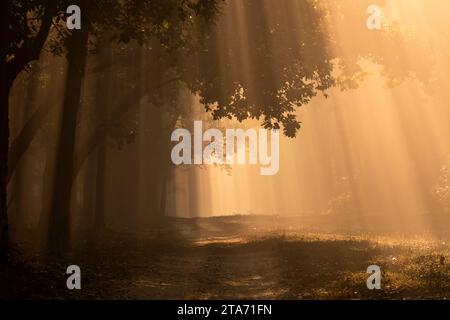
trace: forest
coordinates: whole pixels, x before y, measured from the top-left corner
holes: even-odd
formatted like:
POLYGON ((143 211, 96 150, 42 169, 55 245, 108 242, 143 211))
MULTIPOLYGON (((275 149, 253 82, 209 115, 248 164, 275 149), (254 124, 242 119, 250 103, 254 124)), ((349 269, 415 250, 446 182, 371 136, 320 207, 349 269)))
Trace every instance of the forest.
POLYGON ((0 300, 29 299, 449 299, 450 295, 450 88, 447 78, 450 70, 450 47, 445 40, 450 31, 448 0, 1 0, 0 11, 0 300), (375 266, 382 284, 370 287, 370 265, 375 266), (70 270, 81 273, 81 285, 69 286, 70 270))

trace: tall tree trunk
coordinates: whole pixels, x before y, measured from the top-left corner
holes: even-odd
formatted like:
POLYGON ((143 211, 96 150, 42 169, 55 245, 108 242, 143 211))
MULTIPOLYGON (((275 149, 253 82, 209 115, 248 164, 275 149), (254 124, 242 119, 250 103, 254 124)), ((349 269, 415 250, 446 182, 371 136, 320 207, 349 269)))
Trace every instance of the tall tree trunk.
MULTIPOLYGON (((14 221, 19 223, 15 224, 12 220, 12 215, 11 210, 9 207, 11 225, 14 227, 17 225, 18 228, 14 228, 17 231, 23 232, 22 231, 26 230, 29 218, 28 214, 29 208, 28 198, 29 192, 25 192, 25 186, 27 181, 30 182, 27 178, 27 173, 28 167, 26 158, 22 158, 17 165, 17 168, 14 181, 14 188, 15 210, 14 221)), ((15 111, 16 115, 14 118, 14 122, 22 126, 30 110, 34 109, 34 103, 37 97, 37 88, 39 84, 39 70, 39 64, 35 64, 33 71, 30 75, 26 87, 25 101, 24 105, 15 106, 16 110, 15 111)))
POLYGON ((9 24, 9 16, 10 0, 2 0, 0 3, 0 81, 0 246, 6 243, 8 222, 7 215, 7 180, 8 170, 7 163, 8 159, 9 137, 9 93, 11 86, 7 71, 6 54, 6 49, 8 48, 9 38, 8 28, 9 24))
POLYGON ((162 220, 166 217, 167 203, 167 187, 168 183, 167 183, 170 178, 170 168, 166 168, 165 167, 164 172, 162 179, 161 193, 160 204, 159 215, 161 220, 162 220))
POLYGON ((107 155, 106 144, 102 143, 98 149, 97 167, 96 182, 96 198, 95 221, 95 226, 96 230, 103 229, 105 225, 105 197, 106 175, 106 161, 107 161, 106 157, 107 155))
POLYGON ((57 9, 57 1, 50 2, 46 8, 39 31, 33 39, 29 43, 25 43, 13 58, 7 62, 7 51, 13 38, 16 35, 11 34, 9 26, 14 17, 11 16, 12 0, 1 0, 0 3, 0 246, 6 243, 7 237, 8 222, 7 213, 7 189, 9 138, 10 133, 9 122, 9 93, 14 80, 17 76, 29 62, 39 59, 40 53, 44 45, 51 27, 53 18, 57 9))
POLYGON ((46 160, 42 180, 41 206, 41 210, 39 218, 39 231, 41 236, 40 239, 41 244, 44 249, 47 241, 45 237, 48 233, 49 224, 51 213, 51 206, 53 186, 53 181, 55 166, 55 140, 49 139, 46 146, 46 160))
POLYGON ((8 169, 7 164, 9 140, 9 90, 10 86, 5 84, 2 79, 0 94, 0 132, 0 246, 6 243, 7 237, 8 222, 7 215, 7 179, 8 169))
MULTIPOLYGON (((103 130, 101 130, 101 140, 103 141, 99 146, 97 152, 97 158, 96 187, 95 227, 96 230, 103 229, 105 225, 105 202, 107 163, 107 136, 106 127, 108 127, 109 119, 109 99, 111 87, 111 68, 107 68, 104 74, 99 77, 97 96, 97 103, 98 119, 103 130)), ((112 49, 110 46, 106 46, 101 54, 101 61, 110 61, 112 58, 112 49)))
POLYGON ((96 157, 90 157, 86 162, 84 172, 80 186, 82 189, 80 191, 82 195, 82 202, 80 206, 80 214, 82 218, 83 224, 87 227, 85 231, 90 232, 89 228, 92 226, 92 222, 95 216, 95 187, 93 184, 93 178, 96 174, 96 157))
POLYGON ((81 30, 73 32, 68 40, 66 57, 68 65, 65 96, 60 129, 59 141, 56 154, 56 166, 53 186, 54 190, 51 207, 51 214, 49 226, 48 244, 50 251, 57 254, 61 254, 68 249, 70 226, 70 204, 72 189, 72 178, 74 166, 74 150, 75 146, 77 122, 80 106, 81 90, 87 55, 88 28, 85 25, 81 30))

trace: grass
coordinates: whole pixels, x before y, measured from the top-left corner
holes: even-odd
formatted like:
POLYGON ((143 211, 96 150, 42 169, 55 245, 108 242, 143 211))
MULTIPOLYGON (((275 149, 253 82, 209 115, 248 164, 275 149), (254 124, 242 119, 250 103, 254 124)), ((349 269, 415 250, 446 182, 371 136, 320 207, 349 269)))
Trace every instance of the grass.
POLYGON ((175 220, 171 222, 170 232, 148 230, 140 232, 106 232, 96 244, 78 244, 65 261, 43 260, 36 256, 24 255, 20 250, 12 252, 2 261, 0 269, 0 298, 5 299, 185 299, 446 299, 450 297, 450 246, 441 239, 415 235, 408 236, 387 234, 316 232, 287 225, 275 225, 271 217, 261 218, 230 217, 217 219, 175 220), (78 264, 82 271, 82 291, 70 291, 65 288, 65 268, 70 264, 78 264), (382 290, 368 290, 366 284, 366 268, 373 264, 380 266, 382 270, 382 290))

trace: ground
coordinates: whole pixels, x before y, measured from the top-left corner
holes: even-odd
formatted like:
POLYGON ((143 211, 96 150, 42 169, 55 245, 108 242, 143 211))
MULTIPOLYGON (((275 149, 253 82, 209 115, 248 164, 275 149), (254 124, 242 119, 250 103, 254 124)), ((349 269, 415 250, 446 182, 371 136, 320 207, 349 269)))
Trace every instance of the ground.
POLYGON ((12 248, 0 264, 0 298, 7 299, 196 299, 409 299, 450 298, 450 243, 445 238, 414 235, 352 232, 320 232, 304 227, 296 227, 296 221, 278 217, 253 217, 236 216, 230 217, 199 219, 172 219, 164 229, 123 232, 108 230, 98 235, 94 246, 87 240, 76 248, 63 262, 41 257, 37 254, 25 254, 20 246, 12 248), (82 290, 66 290, 66 269, 68 264, 78 264, 82 273, 82 290), (373 264, 380 266, 382 270, 382 290, 369 290, 366 285, 367 267, 373 264))

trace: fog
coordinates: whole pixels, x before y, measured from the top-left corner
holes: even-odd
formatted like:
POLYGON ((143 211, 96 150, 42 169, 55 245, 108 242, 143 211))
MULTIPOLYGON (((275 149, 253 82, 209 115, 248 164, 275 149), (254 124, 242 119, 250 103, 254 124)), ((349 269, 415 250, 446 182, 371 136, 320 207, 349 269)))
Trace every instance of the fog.
MULTIPOLYGON (((272 215, 295 218, 299 225, 308 223, 320 229, 322 223, 361 230, 387 226, 398 231, 411 229, 437 233, 449 211, 450 138, 448 101, 450 89, 447 79, 449 48, 446 41, 450 27, 447 16, 450 5, 447 1, 396 0, 381 2, 385 27, 382 31, 366 29, 366 2, 353 5, 348 1, 320 1, 308 7, 303 1, 281 1, 226 1, 212 26, 206 28, 214 33, 201 42, 200 54, 169 51, 153 40, 141 46, 136 42, 106 45, 96 54, 88 54, 81 88, 80 109, 77 115, 73 164, 70 210, 70 228, 74 239, 85 234, 74 230, 104 225, 135 228, 154 225, 159 216, 189 218, 228 215, 272 215), (294 138, 281 134, 279 172, 272 176, 261 176, 258 165, 241 164, 223 165, 173 165, 169 157, 174 144, 170 139, 172 131, 180 127, 192 129, 195 120, 202 120, 208 128, 260 128, 263 117, 246 116, 238 122, 236 117, 214 117, 205 108, 205 97, 212 93, 199 88, 208 81, 185 83, 198 75, 219 82, 216 103, 224 103, 232 83, 240 79, 247 86, 242 91, 257 105, 263 101, 259 95, 270 86, 282 82, 285 70, 281 61, 299 42, 305 44, 312 40, 312 47, 298 51, 306 65, 317 64, 320 72, 329 67, 319 65, 324 61, 333 66, 338 82, 326 90, 303 98, 302 105, 293 112, 302 123, 294 138), (260 49, 271 53, 272 64, 267 67, 267 60, 258 60, 260 49), (264 44, 261 48, 252 47, 259 40, 264 44), (314 16, 315 7, 324 9, 314 16), (406 40, 398 43, 396 36, 406 40)), ((23 72, 16 81, 11 95, 12 155, 16 161, 9 182, 9 213, 12 229, 20 234, 29 231, 41 240, 48 233, 51 208, 58 196, 54 168, 67 161, 56 156, 56 151, 65 145, 62 106, 67 103, 67 78, 70 71, 66 60, 46 50, 28 72, 23 72)), ((194 26, 194 34, 203 35, 204 25, 194 26)))

